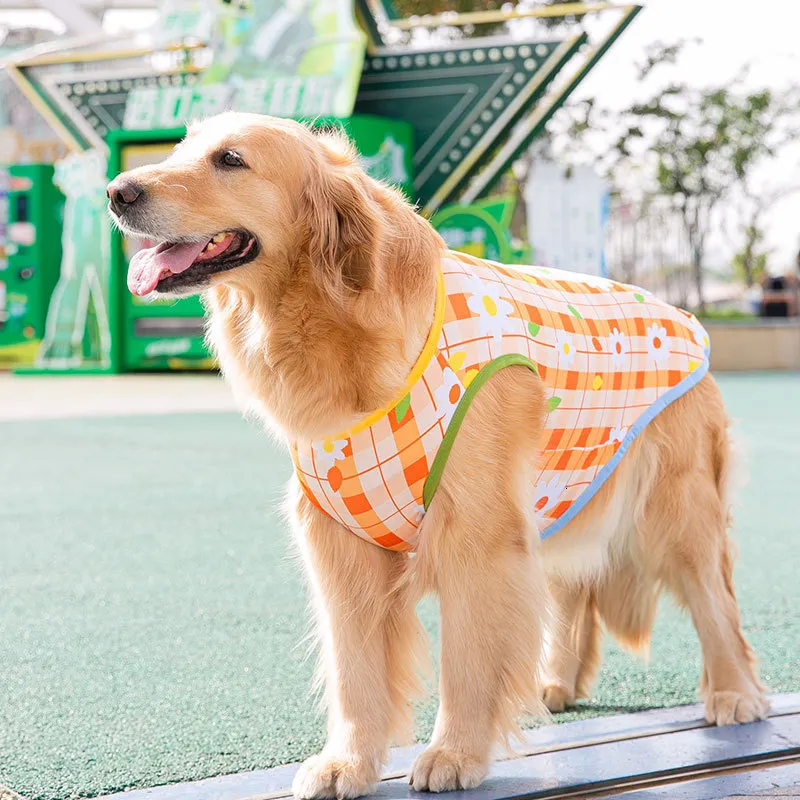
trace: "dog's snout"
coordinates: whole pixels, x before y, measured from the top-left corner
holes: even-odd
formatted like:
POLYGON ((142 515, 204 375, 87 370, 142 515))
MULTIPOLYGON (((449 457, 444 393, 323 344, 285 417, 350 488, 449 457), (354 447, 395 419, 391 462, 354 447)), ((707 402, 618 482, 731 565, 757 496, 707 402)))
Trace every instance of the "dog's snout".
POLYGON ((110 204, 115 213, 120 214, 141 199, 144 194, 144 188, 134 180, 118 177, 109 184, 107 188, 107 197, 109 198, 110 204))

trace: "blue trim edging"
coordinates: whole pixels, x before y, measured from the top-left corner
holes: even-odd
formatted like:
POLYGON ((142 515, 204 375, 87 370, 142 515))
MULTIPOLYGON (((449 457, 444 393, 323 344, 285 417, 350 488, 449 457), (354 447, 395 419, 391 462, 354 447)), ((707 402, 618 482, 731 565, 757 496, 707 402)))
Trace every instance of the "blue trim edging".
POLYGON ((707 348, 705 361, 679 383, 663 395, 641 415, 631 427, 614 456, 606 464, 590 484, 562 517, 548 525, 540 534, 540 539, 544 540, 552 536, 568 524, 586 506, 617 467, 632 443, 652 420, 668 406, 700 382, 708 372, 710 360, 710 349, 707 348))

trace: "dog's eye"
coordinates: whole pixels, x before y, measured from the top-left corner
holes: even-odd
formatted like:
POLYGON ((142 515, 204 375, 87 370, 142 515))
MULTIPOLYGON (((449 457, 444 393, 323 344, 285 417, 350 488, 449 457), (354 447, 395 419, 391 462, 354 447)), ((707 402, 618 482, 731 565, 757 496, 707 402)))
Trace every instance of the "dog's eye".
POLYGON ((232 150, 229 150, 222 153, 219 160, 221 166, 232 168, 242 167, 246 167, 245 161, 240 154, 232 150))

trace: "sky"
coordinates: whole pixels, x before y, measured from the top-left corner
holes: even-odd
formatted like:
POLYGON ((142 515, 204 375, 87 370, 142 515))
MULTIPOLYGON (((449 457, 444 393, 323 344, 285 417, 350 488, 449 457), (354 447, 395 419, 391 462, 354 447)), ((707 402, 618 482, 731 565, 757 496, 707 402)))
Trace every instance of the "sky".
MULTIPOLYGON (((753 87, 766 86, 777 90, 800 78, 800 48, 797 43, 796 0, 649 0, 645 8, 577 90, 575 98, 594 96, 600 105, 613 108, 627 105, 644 91, 636 79, 634 65, 640 60, 647 45, 658 40, 669 42, 683 38, 700 37, 702 45, 688 50, 672 75, 702 85, 729 82, 747 63, 752 66, 747 83, 753 87)), ((792 264, 800 246, 800 192, 789 195, 771 210, 767 244, 775 250, 772 261, 773 271, 781 272, 792 264)), ((760 171, 759 180, 767 188, 796 183, 800 188, 800 145, 789 149, 760 171)), ((128 23, 139 27, 148 22, 149 16, 117 11, 107 13, 106 26, 115 32, 128 23)), ((46 24, 46 12, 0 12, 0 22, 46 24)), ((711 256, 718 260, 729 260, 731 244, 718 235, 711 243, 711 256)))

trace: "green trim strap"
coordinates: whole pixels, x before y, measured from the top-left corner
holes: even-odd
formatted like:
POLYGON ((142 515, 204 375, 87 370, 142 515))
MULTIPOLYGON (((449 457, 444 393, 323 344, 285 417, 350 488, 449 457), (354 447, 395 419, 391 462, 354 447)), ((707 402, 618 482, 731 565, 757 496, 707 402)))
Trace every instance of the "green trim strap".
POLYGON ((538 376, 538 368, 532 360, 522 354, 505 354, 486 364, 474 378, 467 388, 455 411, 436 455, 423 489, 423 506, 427 510, 437 489, 457 435, 472 401, 479 390, 485 385, 487 381, 501 369, 513 365, 521 365, 529 368, 538 376))

